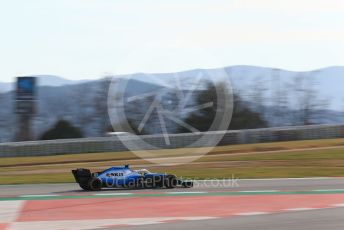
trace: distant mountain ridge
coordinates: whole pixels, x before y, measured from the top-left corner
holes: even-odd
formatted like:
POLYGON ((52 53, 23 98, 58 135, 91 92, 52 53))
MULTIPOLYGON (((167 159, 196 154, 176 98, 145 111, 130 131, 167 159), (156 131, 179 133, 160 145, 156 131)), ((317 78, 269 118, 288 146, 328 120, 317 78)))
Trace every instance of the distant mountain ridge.
POLYGON ((344 82, 344 66, 335 66, 309 71, 303 71, 299 72, 286 70, 275 68, 240 65, 214 69, 198 69, 185 71, 174 73, 140 74, 136 75, 122 75, 126 77, 132 76, 141 81, 167 86, 172 88, 176 87, 175 79, 177 75, 182 81, 181 88, 187 90, 195 83, 195 78, 201 72, 204 80, 205 79, 217 81, 215 72, 223 72, 230 80, 233 89, 237 91, 241 91, 242 94, 248 93, 256 84, 257 78, 267 91, 272 91, 276 88, 281 87, 288 93, 288 91, 285 87, 295 83, 295 82, 299 76, 305 77, 313 82, 319 96, 325 98, 330 102, 329 109, 337 111, 341 111, 344 110, 344 92, 343 88, 344 82))
MULTIPOLYGON (((336 66, 319 69, 311 71, 303 71, 301 72, 291 71, 275 68, 252 66, 239 65, 215 69, 197 69, 173 73, 148 73, 150 74, 140 73, 114 76, 113 79, 133 79, 160 87, 169 88, 174 88, 179 87, 183 90, 189 90, 195 83, 195 79, 201 72, 203 80, 217 80, 216 72, 223 72, 230 80, 234 90, 239 91, 243 94, 248 93, 256 84, 257 79, 263 85, 266 91, 272 91, 279 87, 283 87, 284 93, 288 93, 285 87, 295 83, 297 77, 304 76, 313 81, 319 95, 324 98, 328 98, 329 104, 329 109, 337 111, 344 111, 344 93, 343 89, 344 81, 344 66, 336 66), (176 85, 176 75, 180 79, 179 85, 176 85)), ((84 83, 97 81, 100 79, 90 80, 70 80, 54 75, 36 75, 38 78, 38 86, 43 86, 58 87, 70 85, 78 85, 84 83)), ((4 93, 13 90, 15 86, 14 83, 0 83, 0 93, 4 93)), ((141 87, 135 87, 139 92, 141 87)), ((135 90, 134 88, 128 90, 135 90)))

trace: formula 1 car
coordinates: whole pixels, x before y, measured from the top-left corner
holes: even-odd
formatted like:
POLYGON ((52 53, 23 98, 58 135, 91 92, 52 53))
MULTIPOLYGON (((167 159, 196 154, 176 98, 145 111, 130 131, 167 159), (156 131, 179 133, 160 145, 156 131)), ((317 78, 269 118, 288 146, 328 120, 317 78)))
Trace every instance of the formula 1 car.
POLYGON ((126 188, 130 189, 139 188, 172 188, 181 187, 188 188, 193 187, 193 181, 183 181, 178 179, 175 175, 159 173, 152 173, 145 169, 133 170, 127 165, 124 166, 116 167, 112 167, 101 172, 97 172, 93 173, 88 169, 79 168, 81 169, 72 170, 75 179, 81 188, 87 191, 98 191, 104 188, 126 188))

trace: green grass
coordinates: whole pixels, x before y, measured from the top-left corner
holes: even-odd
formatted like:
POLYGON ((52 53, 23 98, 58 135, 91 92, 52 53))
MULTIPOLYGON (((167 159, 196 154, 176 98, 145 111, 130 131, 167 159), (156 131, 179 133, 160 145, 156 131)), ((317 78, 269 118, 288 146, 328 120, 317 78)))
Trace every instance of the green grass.
MULTIPOLYGON (((102 161, 104 162, 114 160, 124 160, 139 159, 136 155, 128 151, 126 152, 118 152, 96 153, 75 154, 71 154, 51 156, 25 157, 8 157, 0 158, 0 167, 21 164, 31 164, 35 165, 41 164, 83 162, 102 161)), ((268 143, 250 144, 240 145, 220 146, 213 149, 208 155, 245 153, 261 151, 285 150, 296 149, 322 147, 327 147, 344 146, 344 138, 340 139, 311 140, 301 141, 280 142, 268 143)), ((178 156, 182 155, 189 149, 174 149, 172 150, 164 150, 150 151, 159 156, 171 156, 169 155, 178 156)))
MULTIPOLYGON (((173 173, 179 176, 198 179, 217 178, 230 178, 233 176, 236 178, 270 178, 293 177, 323 177, 344 176, 344 152, 343 139, 336 139, 334 140, 306 141, 287 142, 260 144, 223 146, 215 148, 209 154, 190 164, 175 166, 166 166, 166 167, 149 164, 145 161, 137 158, 134 154, 128 152, 114 153, 105 153, 62 155, 58 156, 40 157, 0 158, 0 184, 44 183, 74 182, 70 169, 81 167, 101 170, 112 165, 122 165, 131 160, 132 166, 145 164, 145 167, 153 171, 173 173), (302 148, 323 147, 330 147, 332 146, 339 146, 335 149, 309 150, 297 150, 302 148), (285 150, 296 149, 288 152, 265 152, 273 149, 278 150, 282 149, 285 150), (260 153, 256 153, 257 149, 260 153)), ((162 156, 168 155, 170 151, 175 151, 177 155, 182 155, 185 149, 180 149, 176 150, 169 150, 163 151, 162 156)))
MULTIPOLYGON (((160 169, 161 171, 175 174, 184 178, 203 179, 215 179, 232 178, 232 177, 240 179, 251 178, 251 179, 258 178, 289 178, 312 177, 321 177, 344 176, 344 167, 320 166, 279 166, 249 167, 237 166, 239 167, 223 168, 220 167, 216 168, 201 168, 187 167, 167 168, 167 170, 160 169)), ((0 184, 4 184, 47 183, 51 183, 74 182, 74 179, 71 173, 56 173, 52 174, 37 174, 13 175, 4 175, 0 176, 0 184)))
POLYGON ((48 164, 57 163, 63 163, 80 162, 103 161, 114 159, 118 160, 121 159, 127 160, 130 159, 134 159, 138 158, 132 153, 128 152, 109 152, 107 153, 97 153, 75 154, 70 154, 51 156, 46 156, 24 157, 8 157, 0 158, 0 166, 7 166, 21 164, 28 164, 26 165, 34 164, 32 165, 39 164, 43 164, 50 163, 48 164))
MULTIPOLYGON (((282 160, 295 160, 299 161, 308 160, 332 160, 330 159, 339 160, 344 160, 344 147, 339 149, 319 150, 304 150, 300 151, 300 150, 289 152, 265 153, 255 154, 235 155, 217 156, 213 156, 211 160, 215 161, 217 160, 222 161, 230 160, 235 161, 262 161, 275 160, 273 161, 282 160)), ((199 161, 207 161, 207 157, 199 159, 199 161)))

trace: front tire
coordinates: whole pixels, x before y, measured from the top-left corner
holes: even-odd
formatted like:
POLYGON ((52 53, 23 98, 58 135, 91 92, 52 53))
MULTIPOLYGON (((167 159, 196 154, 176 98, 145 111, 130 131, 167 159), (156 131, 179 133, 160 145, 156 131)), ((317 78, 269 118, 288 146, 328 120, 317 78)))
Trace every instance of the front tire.
POLYGON ((193 182, 191 181, 184 181, 186 182, 182 182, 182 186, 185 188, 192 188, 193 186, 193 182))
POLYGON ((164 183, 165 187, 169 189, 176 188, 178 184, 178 180, 177 180, 176 176, 172 175, 168 175, 165 179, 164 183))

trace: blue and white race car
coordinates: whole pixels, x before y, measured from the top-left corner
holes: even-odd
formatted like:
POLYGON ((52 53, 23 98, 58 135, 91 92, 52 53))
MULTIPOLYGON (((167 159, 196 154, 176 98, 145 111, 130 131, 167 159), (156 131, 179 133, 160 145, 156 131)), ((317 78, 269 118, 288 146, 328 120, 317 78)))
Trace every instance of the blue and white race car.
POLYGON ((76 181, 82 189, 89 191, 98 191, 104 188, 126 188, 130 189, 139 188, 170 188, 183 187, 188 188, 193 187, 193 181, 184 181, 180 180, 174 175, 163 173, 152 173, 145 169, 135 170, 131 169, 128 164, 124 166, 112 167, 101 172, 92 173, 89 169, 80 169, 72 170, 72 172, 76 181))

